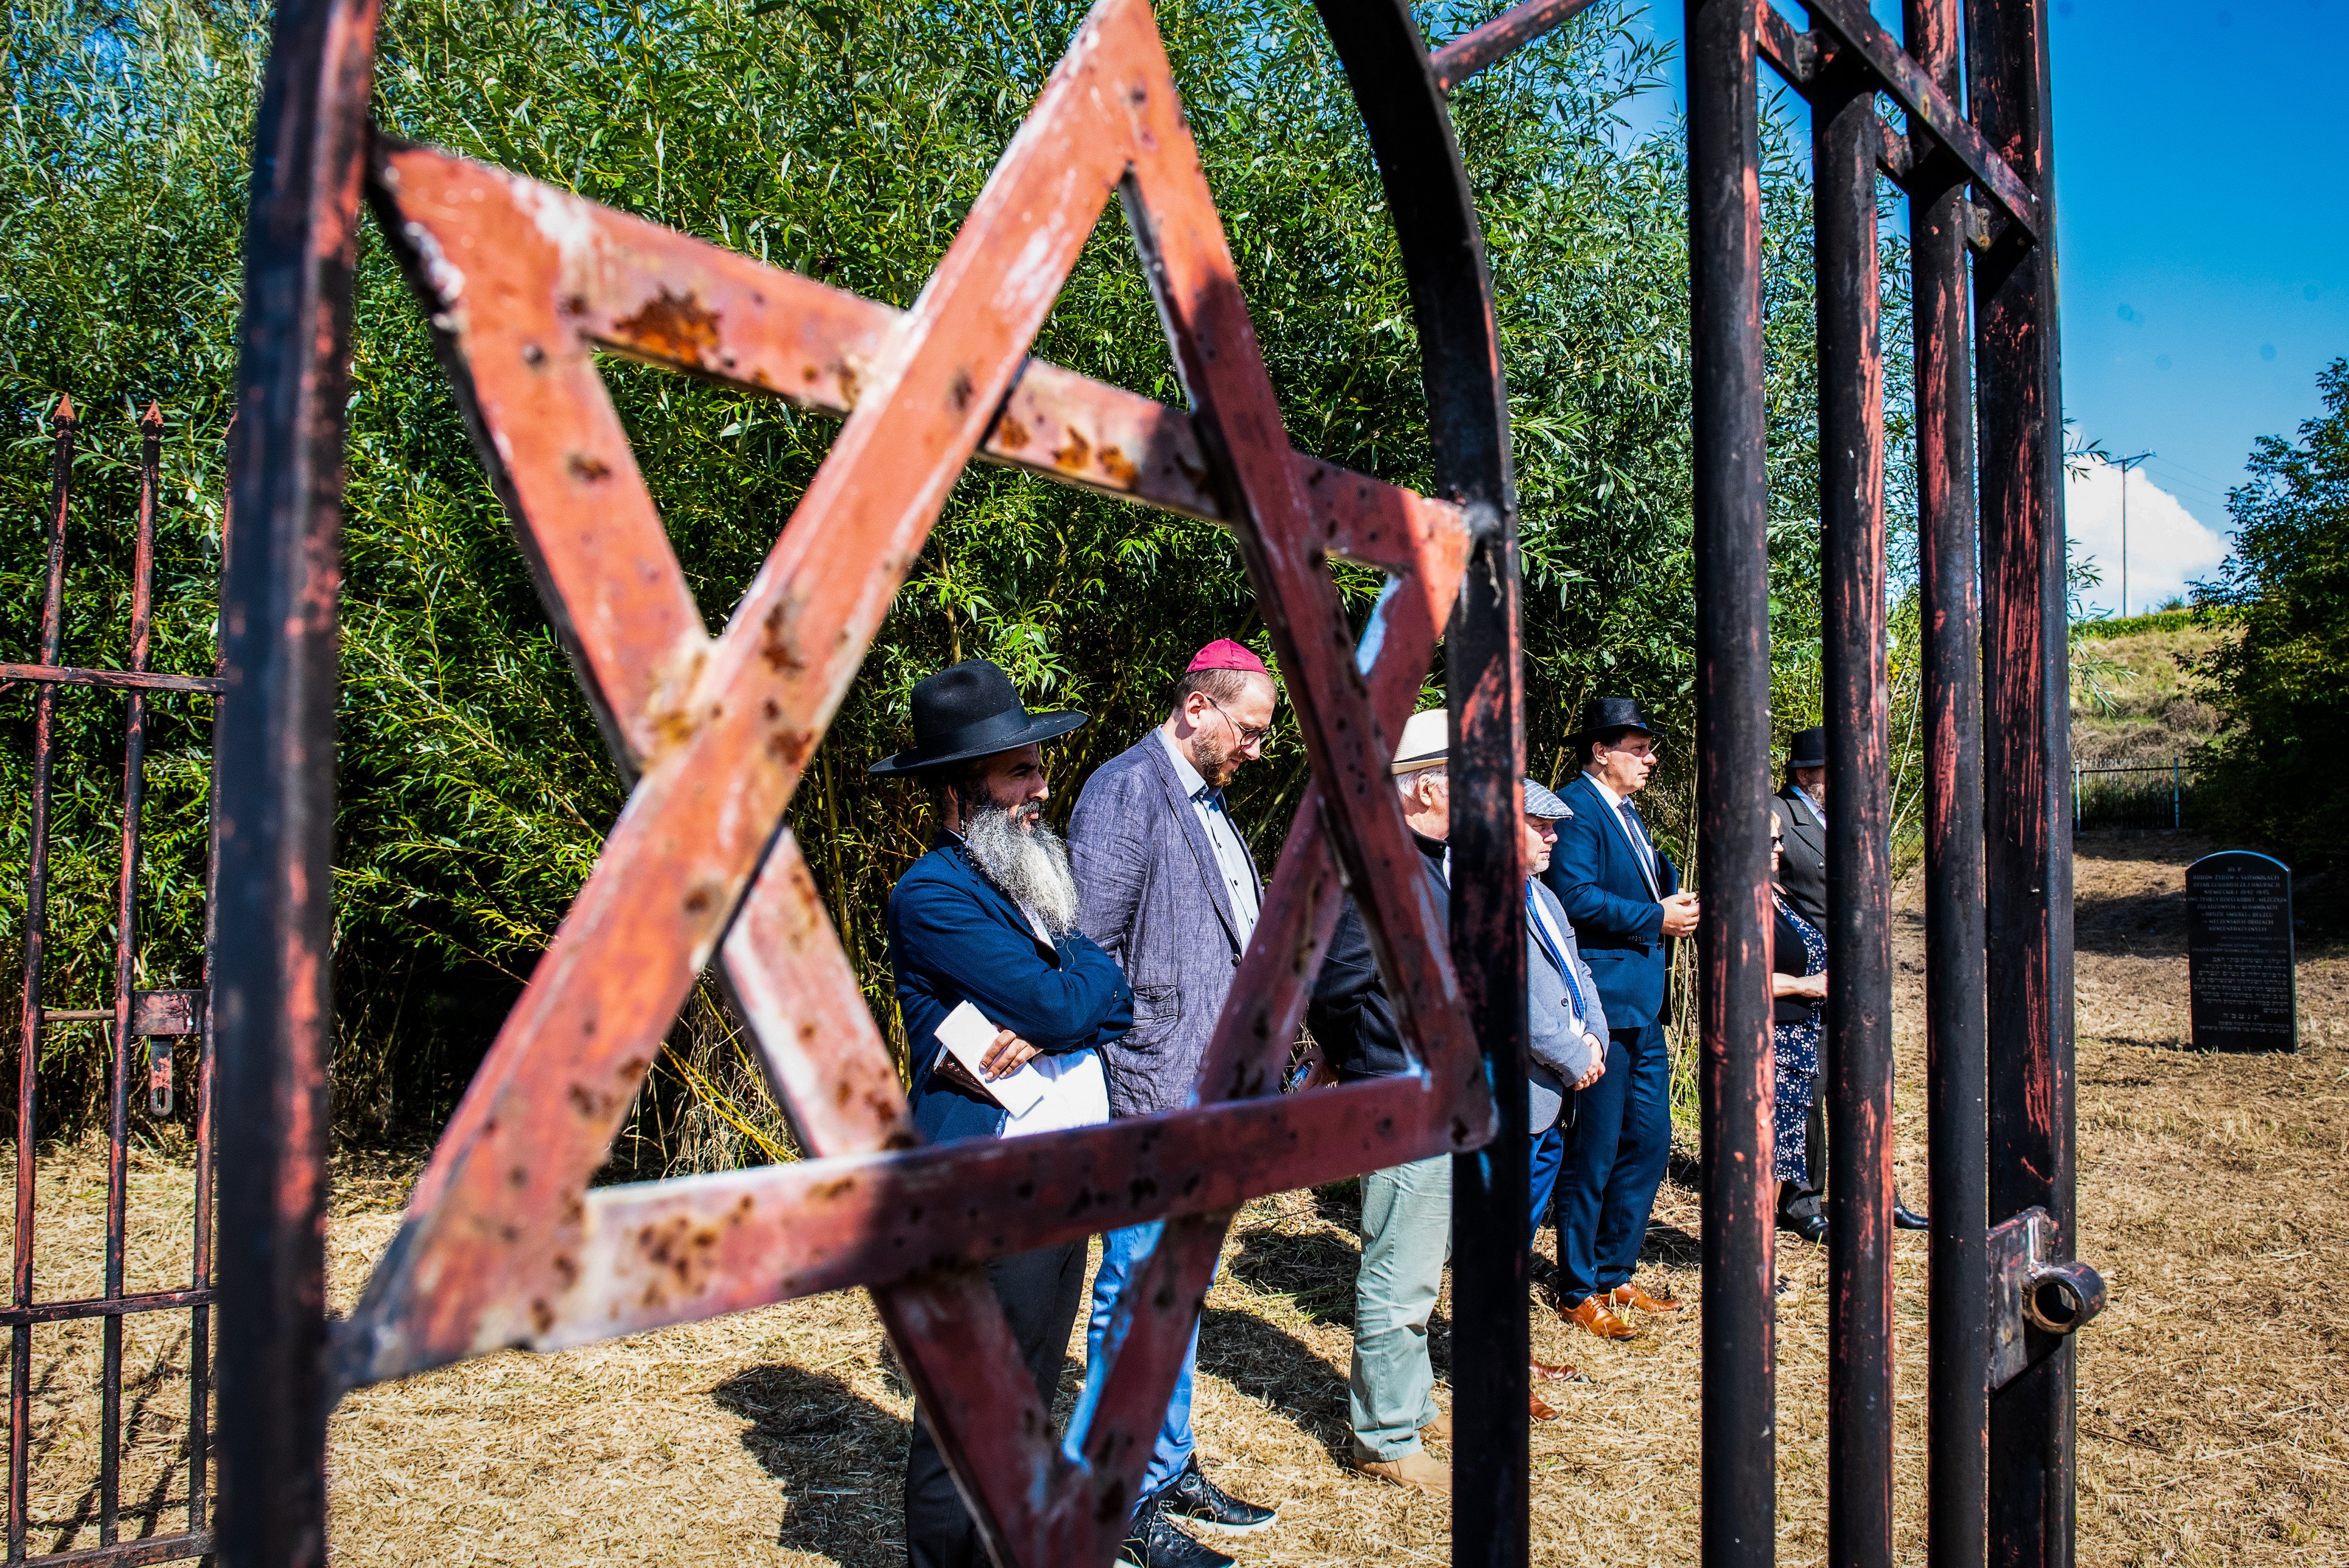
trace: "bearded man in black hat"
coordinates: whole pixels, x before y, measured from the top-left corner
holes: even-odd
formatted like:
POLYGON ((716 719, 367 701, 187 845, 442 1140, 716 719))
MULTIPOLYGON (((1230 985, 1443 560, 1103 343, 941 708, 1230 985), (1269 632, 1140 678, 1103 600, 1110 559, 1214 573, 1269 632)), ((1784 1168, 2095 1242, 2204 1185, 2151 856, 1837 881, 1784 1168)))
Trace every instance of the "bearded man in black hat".
MULTIPOLYGON (((936 846, 909 868, 892 892, 887 916, 891 964, 914 1067, 911 1098, 916 1124, 933 1143, 970 1137, 1019 1135, 1106 1122, 1109 1109, 1101 1051, 1131 1026, 1133 996, 1118 964, 1077 929, 1078 896, 1064 844, 1040 816, 1049 791, 1040 744, 1084 723, 1082 712, 1029 713, 999 667, 972 659, 929 677, 915 688, 912 704, 916 745, 873 766, 872 774, 916 776, 929 787, 942 826, 936 846), (967 1002, 996 1031, 972 1067, 943 1049, 938 1026, 967 1002), (1015 1116, 988 1086, 1031 1067, 1045 1080, 1044 1092, 1015 1116)), ((1081 1297, 1088 1246, 1082 1240, 994 1261, 986 1269, 1040 1397, 1049 1408, 1081 1297)), ((988 1568, 988 1553, 918 1409, 904 1485, 910 1568, 988 1568)))
POLYGON ((1581 774, 1559 794, 1572 814, 1561 823, 1549 867, 1541 876, 1570 920, 1610 1027, 1605 1071, 1594 1084, 1573 1092, 1566 1147, 1556 1189, 1558 1216, 1557 1306, 1562 1317, 1608 1339, 1632 1336, 1629 1312, 1675 1313, 1678 1303, 1649 1293, 1632 1277, 1670 1152, 1669 1065, 1663 1026, 1668 940, 1694 933, 1698 912, 1695 896, 1680 890, 1676 868, 1649 835, 1631 797, 1646 787, 1656 759, 1653 732, 1638 702, 1629 698, 1600 698, 1586 704, 1573 737, 1581 774))

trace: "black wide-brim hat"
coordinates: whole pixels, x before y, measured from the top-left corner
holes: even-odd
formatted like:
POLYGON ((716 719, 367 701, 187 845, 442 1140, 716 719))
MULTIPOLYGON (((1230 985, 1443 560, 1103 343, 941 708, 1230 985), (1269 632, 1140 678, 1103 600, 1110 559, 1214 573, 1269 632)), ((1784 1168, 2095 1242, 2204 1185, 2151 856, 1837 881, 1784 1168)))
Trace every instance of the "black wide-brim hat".
POLYGON ((1570 743, 1579 744, 1611 732, 1636 730, 1652 736, 1655 732, 1637 700, 1626 697, 1594 698, 1586 702, 1581 711, 1577 730, 1567 738, 1570 743))
POLYGON ((912 694, 912 717, 916 745, 869 766, 870 774, 905 774, 1012 750, 1069 733, 1087 722, 1088 714, 1071 711, 1031 714, 1026 710, 1007 674, 990 660, 974 658, 953 665, 918 682, 912 694))
POLYGON ((1824 727, 1812 727, 1796 732, 1790 739, 1786 764, 1790 768, 1823 768, 1827 765, 1824 727))

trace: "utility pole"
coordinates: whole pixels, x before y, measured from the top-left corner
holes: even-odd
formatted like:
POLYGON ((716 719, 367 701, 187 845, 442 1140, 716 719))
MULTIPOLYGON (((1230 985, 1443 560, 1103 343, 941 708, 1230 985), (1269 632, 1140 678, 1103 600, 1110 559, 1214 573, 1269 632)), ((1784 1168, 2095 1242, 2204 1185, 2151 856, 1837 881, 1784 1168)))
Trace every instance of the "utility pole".
POLYGON ((2107 460, 2121 472, 2121 503, 2120 597, 2119 618, 2127 618, 2127 479, 2129 471, 2158 453, 2148 451, 2131 457, 2107 460))

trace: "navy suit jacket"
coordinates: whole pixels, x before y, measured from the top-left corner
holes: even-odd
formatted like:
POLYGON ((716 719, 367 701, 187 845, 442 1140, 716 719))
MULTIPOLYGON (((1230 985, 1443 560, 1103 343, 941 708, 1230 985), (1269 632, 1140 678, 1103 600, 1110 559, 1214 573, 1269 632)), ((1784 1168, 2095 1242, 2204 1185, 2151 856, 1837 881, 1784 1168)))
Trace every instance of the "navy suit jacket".
POLYGON ((920 857, 894 888, 886 912, 891 961, 913 1070, 910 1096, 916 1124, 931 1142, 1000 1134, 1008 1116, 999 1105, 932 1075, 939 1046, 934 1031, 966 999, 999 1027, 1009 1029, 1044 1053, 1057 1054, 1102 1046, 1121 1038, 1133 1022, 1133 993, 1117 964, 1082 933, 1071 932, 1050 945, 1039 937, 1017 905, 980 875, 951 838, 920 857))
POLYGON ((1579 775, 1559 793, 1575 815, 1558 823, 1558 839, 1542 879, 1558 899, 1574 929, 1583 958, 1594 976, 1611 1031, 1640 1030, 1660 1022, 1665 997, 1668 944, 1661 933, 1662 910, 1659 899, 1678 891, 1678 872, 1659 847, 1656 852, 1657 888, 1651 891, 1609 803, 1588 779, 1579 775))

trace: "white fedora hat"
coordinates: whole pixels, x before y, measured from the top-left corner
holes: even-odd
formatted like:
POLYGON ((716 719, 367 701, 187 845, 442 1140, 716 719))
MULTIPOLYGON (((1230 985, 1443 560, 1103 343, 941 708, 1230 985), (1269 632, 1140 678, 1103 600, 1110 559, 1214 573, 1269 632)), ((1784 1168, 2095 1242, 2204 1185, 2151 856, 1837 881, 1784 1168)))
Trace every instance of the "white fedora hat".
POLYGON ((1414 712, 1406 722, 1390 771, 1397 775, 1445 765, 1447 761, 1448 714, 1444 708, 1414 712))

